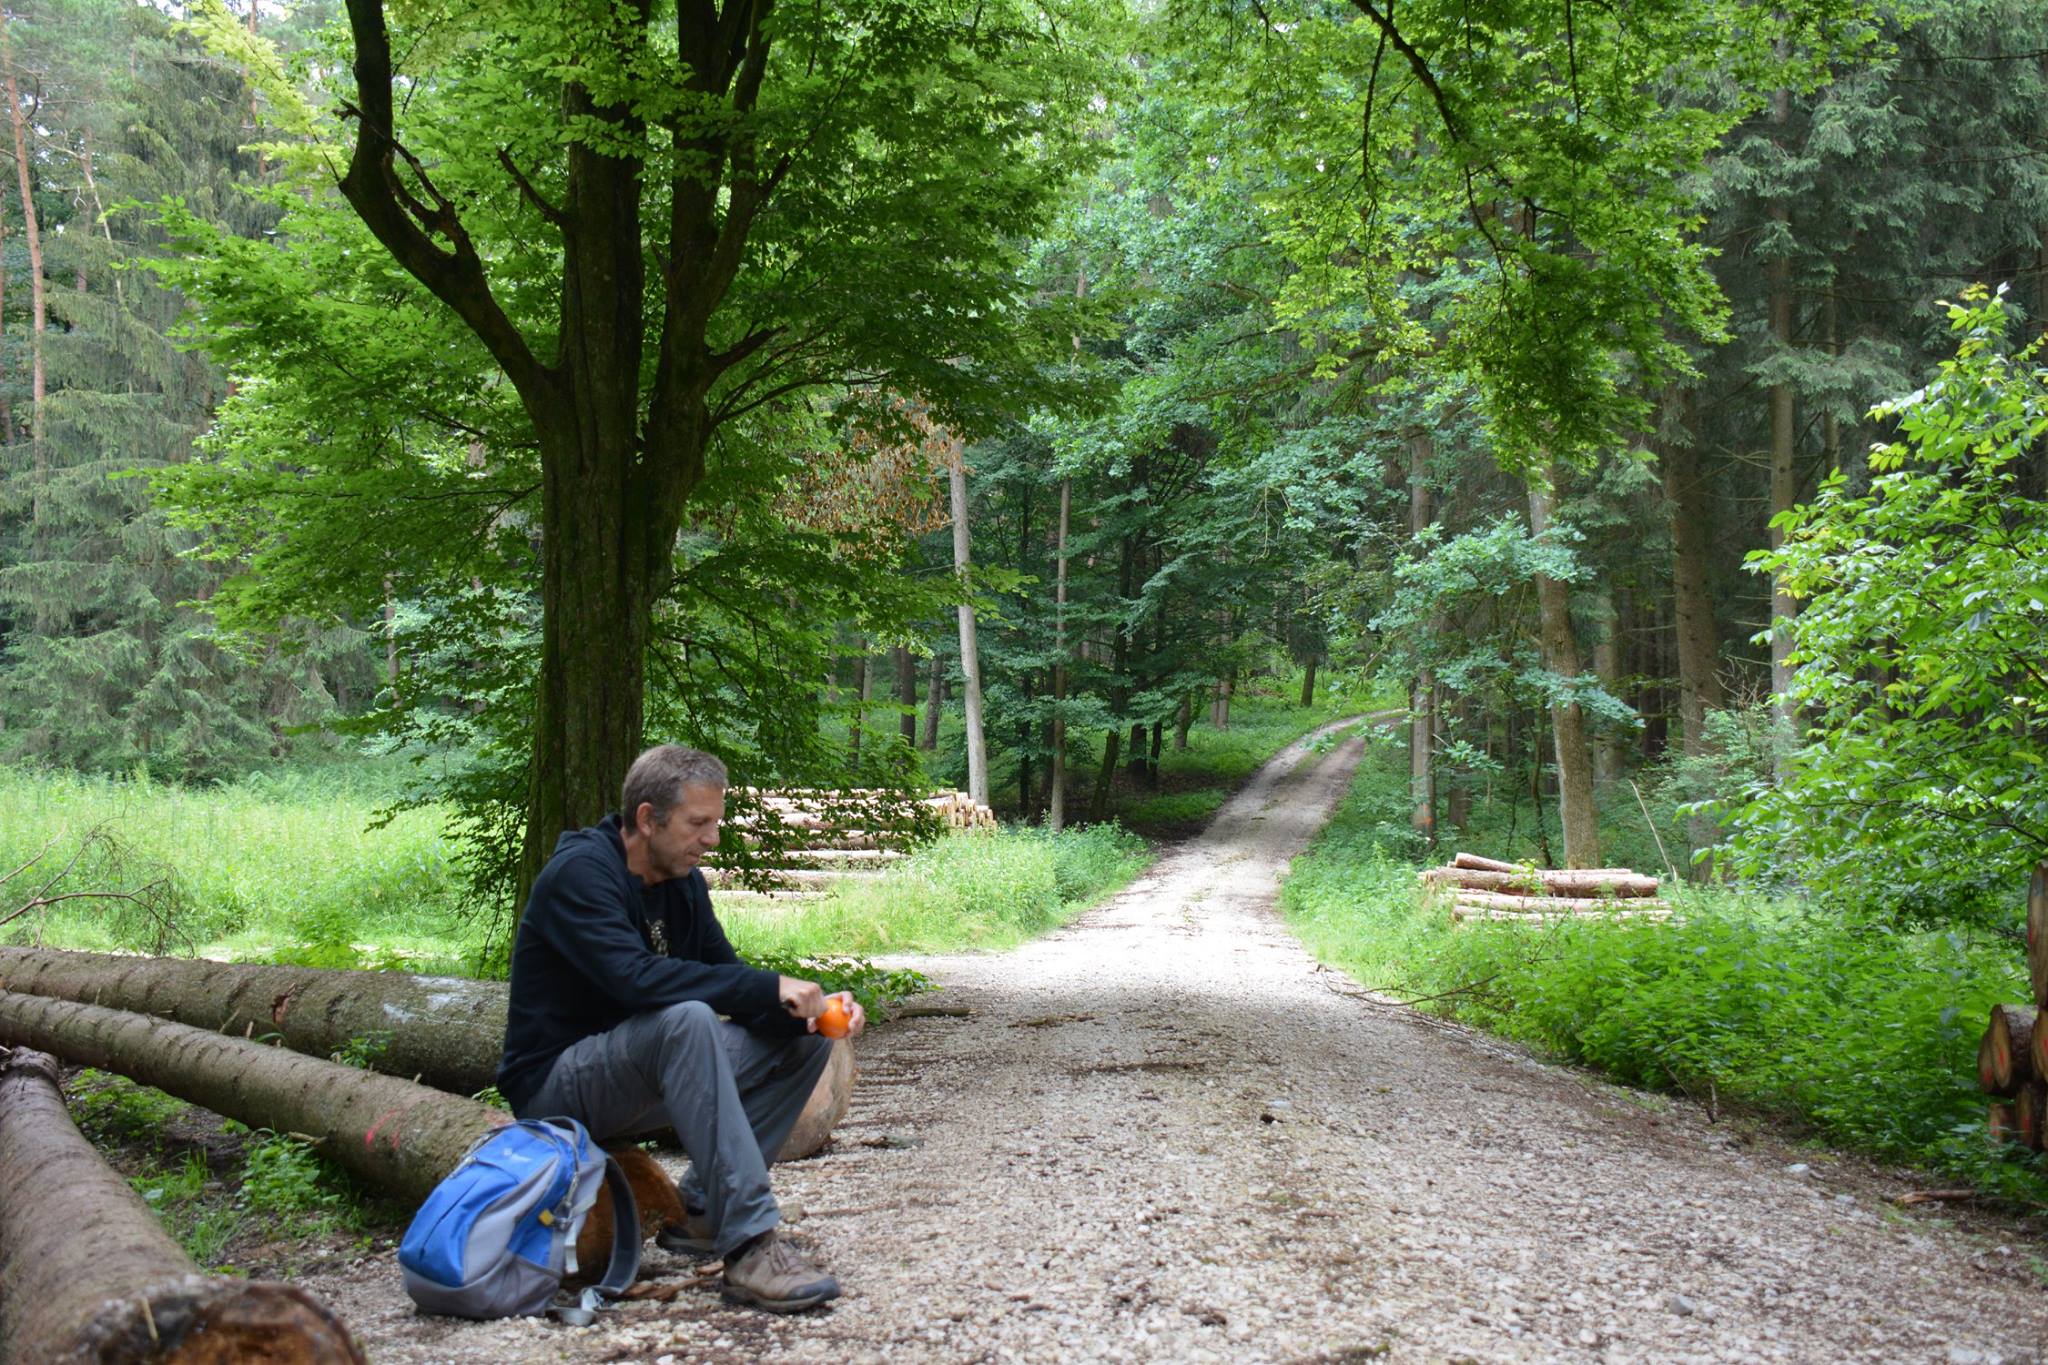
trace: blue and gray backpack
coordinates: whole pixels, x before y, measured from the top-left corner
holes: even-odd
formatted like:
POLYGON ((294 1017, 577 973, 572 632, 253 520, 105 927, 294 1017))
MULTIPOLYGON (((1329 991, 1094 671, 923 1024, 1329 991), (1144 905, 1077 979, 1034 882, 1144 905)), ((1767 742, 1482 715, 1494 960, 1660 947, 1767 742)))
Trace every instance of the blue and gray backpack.
POLYGON ((565 1322, 583 1325, 633 1282, 639 1268, 640 1236, 635 1198, 621 1168, 573 1118, 516 1121, 481 1138, 429 1196, 410 1225, 400 1245, 399 1259, 406 1291, 424 1311, 476 1319, 551 1314, 565 1322), (603 1278, 572 1303, 554 1304, 563 1275, 576 1273, 575 1238, 597 1196, 600 1180, 613 1192, 614 1234, 609 1266, 603 1278))

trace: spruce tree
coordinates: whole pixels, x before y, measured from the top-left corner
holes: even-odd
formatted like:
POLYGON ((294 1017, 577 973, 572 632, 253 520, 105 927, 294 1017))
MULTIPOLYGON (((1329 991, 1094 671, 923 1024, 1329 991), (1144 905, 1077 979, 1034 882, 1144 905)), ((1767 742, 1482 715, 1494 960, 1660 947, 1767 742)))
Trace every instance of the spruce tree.
POLYGON ((0 693, 7 756, 104 771, 143 767, 159 777, 216 778, 283 749, 291 726, 317 719, 366 682, 357 631, 338 625, 245 660, 226 647, 196 604, 212 594, 220 569, 189 554, 194 537, 166 525, 140 475, 188 460, 226 386, 217 370, 176 343, 183 299, 128 265, 162 246, 162 234, 130 203, 174 196, 237 233, 256 234, 275 213, 239 187, 256 174, 255 156, 238 148, 248 131, 220 115, 247 102, 238 77, 197 55, 157 11, 99 0, 40 9, 34 23, 8 19, 39 225, 47 324, 40 339, 47 393, 38 405, 23 362, 34 341, 25 251, 8 252, 6 400, 16 420, 3 453, 8 477, 0 494, 0 608, 8 625, 0 693))

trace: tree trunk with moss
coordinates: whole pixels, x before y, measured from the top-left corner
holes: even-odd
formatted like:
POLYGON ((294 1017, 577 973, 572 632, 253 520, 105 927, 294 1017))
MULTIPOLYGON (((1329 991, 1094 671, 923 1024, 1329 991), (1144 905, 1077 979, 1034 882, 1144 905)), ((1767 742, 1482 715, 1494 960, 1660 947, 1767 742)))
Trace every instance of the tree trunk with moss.
POLYGON ((55 1059, 19 1049, 6 1055, 0 1075, 0 1356, 13 1361, 141 1362, 174 1360, 192 1365, 287 1365, 363 1361, 364 1357, 335 1315, 302 1290, 290 1285, 202 1275, 127 1182, 110 1169, 72 1123, 60 1087, 55 1059))

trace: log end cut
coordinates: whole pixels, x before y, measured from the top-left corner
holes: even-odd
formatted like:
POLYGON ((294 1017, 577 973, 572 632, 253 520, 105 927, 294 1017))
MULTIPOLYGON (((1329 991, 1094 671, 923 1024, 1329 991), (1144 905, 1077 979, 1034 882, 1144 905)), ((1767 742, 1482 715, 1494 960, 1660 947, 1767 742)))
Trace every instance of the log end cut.
POLYGON ((227 1280, 194 1274, 156 1285, 106 1303, 67 1361, 100 1365, 104 1362, 159 1361, 174 1365, 362 1365, 365 1357, 333 1313, 301 1289, 286 1284, 227 1280))
POLYGON ((2022 1087, 2017 1097, 2019 1141, 2031 1150, 2043 1150, 2044 1119, 2048 1119, 2048 1084, 2035 1080, 2022 1087))
POLYGON ((128 1183, 111 1170, 71 1122, 50 1057, 16 1049, 0 1059, 0 1358, 16 1362, 178 1362, 182 1365, 297 1365, 301 1362, 363 1362, 363 1357, 339 1319, 304 1291, 293 1286, 202 1275, 128 1183))
POLYGON ((2037 1011, 2022 1006, 1999 1004, 1991 1007, 1989 1024, 1980 1052, 1980 1081, 1989 1081, 1984 1087, 1989 1093, 2004 1096, 2013 1095, 2025 1084, 2035 1078, 2032 1043, 2037 1011))
POLYGON ((781 1161, 803 1159, 822 1149, 849 1107, 856 1074, 852 1045, 847 1040, 839 1040, 833 1044, 832 1055, 811 1096, 775 1159, 781 1161))

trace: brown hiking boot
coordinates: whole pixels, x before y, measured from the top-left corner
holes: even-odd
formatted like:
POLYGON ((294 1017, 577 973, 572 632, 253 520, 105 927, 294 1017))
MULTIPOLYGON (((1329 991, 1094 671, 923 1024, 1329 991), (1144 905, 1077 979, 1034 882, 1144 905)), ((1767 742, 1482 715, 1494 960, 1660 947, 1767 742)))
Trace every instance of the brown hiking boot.
POLYGON ((728 1298, 773 1312, 792 1313, 809 1309, 839 1296, 842 1290, 834 1277, 809 1265, 777 1228, 762 1234, 727 1260, 724 1276, 724 1292, 728 1298))
POLYGON ((686 1209, 683 1221, 666 1224, 656 1234, 656 1243, 663 1250, 697 1256, 709 1256, 715 1253, 715 1231, 703 1211, 686 1209))

